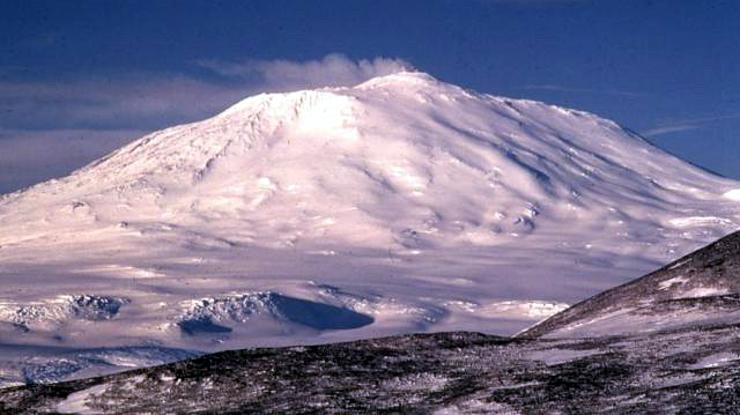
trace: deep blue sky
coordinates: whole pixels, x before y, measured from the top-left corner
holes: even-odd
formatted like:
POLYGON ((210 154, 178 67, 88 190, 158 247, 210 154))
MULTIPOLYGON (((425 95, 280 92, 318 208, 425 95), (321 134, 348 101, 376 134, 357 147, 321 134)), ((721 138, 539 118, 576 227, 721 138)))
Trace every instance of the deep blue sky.
MULTIPOLYGON (((0 5, 0 194, 48 177, 64 173, 145 132, 172 124, 202 118, 255 91, 304 87, 300 77, 283 84, 270 77, 276 60, 321 64, 328 54, 342 54, 352 61, 381 57, 400 59, 443 80, 492 94, 535 99, 594 112, 641 133, 659 146, 704 167, 730 177, 740 178, 740 21, 740 1, 665 0, 661 1, 595 0, 301 1, 1 1, 0 5)), ((304 86, 312 86, 322 80, 308 79, 304 86)))

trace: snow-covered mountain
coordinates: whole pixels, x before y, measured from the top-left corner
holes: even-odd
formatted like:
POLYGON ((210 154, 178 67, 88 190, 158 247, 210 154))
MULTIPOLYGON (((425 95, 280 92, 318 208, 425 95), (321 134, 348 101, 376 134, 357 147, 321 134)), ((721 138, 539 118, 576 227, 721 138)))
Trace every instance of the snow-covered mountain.
POLYGON ((177 235, 175 242, 224 246, 239 244, 296 248, 338 245, 386 249, 435 248, 460 245, 497 246, 528 234, 567 241, 576 235, 601 249, 598 239, 651 239, 660 234, 722 228, 733 229, 740 193, 738 183, 712 176, 662 152, 617 125, 587 113, 530 102, 475 94, 418 73, 402 73, 375 79, 353 88, 257 95, 240 102, 214 118, 153 133, 72 174, 5 197, 2 204, 2 245, 8 247, 87 240, 98 241, 150 232, 177 235))
POLYGON ((351 88, 333 88, 249 97, 213 118, 152 133, 63 178, 52 180, 0 198, 0 344, 60 347, 115 347, 144 344, 198 350, 331 341, 414 331, 463 329, 510 334, 575 302, 673 259, 740 227, 740 183, 708 173, 659 150, 624 128, 591 114, 530 101, 501 98, 468 91, 415 71, 376 78, 351 88))

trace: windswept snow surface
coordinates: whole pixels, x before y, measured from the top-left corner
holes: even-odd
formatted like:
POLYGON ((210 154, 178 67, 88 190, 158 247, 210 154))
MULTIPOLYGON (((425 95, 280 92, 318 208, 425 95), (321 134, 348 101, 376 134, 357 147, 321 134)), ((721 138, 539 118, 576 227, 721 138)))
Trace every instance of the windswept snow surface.
POLYGON ((70 175, 0 197, 0 343, 10 345, 62 345, 66 347, 116 347, 142 344, 209 351, 250 346, 316 343, 417 331, 468 330, 509 335, 576 301, 627 280, 740 227, 739 182, 712 175, 663 152, 618 125, 591 114, 536 102, 483 95, 444 83, 422 73, 404 72, 373 79, 352 88, 333 88, 249 97, 213 118, 152 133, 70 175), (67 305, 59 306, 59 298, 98 298, 116 300, 116 312, 101 318, 83 318, 67 305), (24 307, 43 311, 17 317, 24 307))

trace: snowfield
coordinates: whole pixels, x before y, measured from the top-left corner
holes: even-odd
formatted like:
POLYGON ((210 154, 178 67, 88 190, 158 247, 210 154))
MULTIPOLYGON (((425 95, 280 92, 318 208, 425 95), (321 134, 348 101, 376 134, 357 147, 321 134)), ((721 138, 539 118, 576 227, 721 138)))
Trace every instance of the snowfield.
MULTIPOLYGON (((594 115, 532 101, 508 99, 475 93, 413 71, 375 78, 352 88, 333 88, 249 97, 213 118, 152 133, 75 172, 0 198, 0 345, 22 349, 32 346, 72 349, 150 346, 206 351, 246 347, 321 343, 420 331, 469 330, 497 334, 513 334, 579 300, 641 274, 740 227, 740 183, 708 173, 659 150, 626 129, 594 115)), ((11 369, 3 369, 3 379, 23 379, 11 369)))

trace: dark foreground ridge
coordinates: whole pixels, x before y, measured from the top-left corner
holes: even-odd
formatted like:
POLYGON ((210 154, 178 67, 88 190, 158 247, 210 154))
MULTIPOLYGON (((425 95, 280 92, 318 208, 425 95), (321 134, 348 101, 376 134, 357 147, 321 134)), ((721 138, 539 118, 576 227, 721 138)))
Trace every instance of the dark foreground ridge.
MULTIPOLYGON (((449 333, 412 335, 319 346, 229 351, 162 366, 89 379, 0 390, 0 413, 80 412, 93 413, 433 413, 445 414, 520 413, 693 413, 736 414, 740 405, 740 306, 737 299, 740 256, 740 233, 735 233, 650 275, 581 303, 518 337, 505 338, 474 333, 449 333), (670 323, 663 328, 633 324, 628 334, 570 338, 546 336, 566 327, 609 319, 619 301, 629 310, 645 306, 670 323), (696 314, 710 317, 688 319, 684 316, 696 314), (711 304, 707 311, 700 304, 711 304), (674 315, 680 324, 670 321, 674 315)), ((627 322, 639 315, 628 312, 627 322)))
POLYGON ((740 305, 740 230, 669 264, 647 275, 599 294, 563 311, 519 334, 521 338, 558 337, 578 337, 611 334, 643 333, 647 331, 709 324, 729 319, 739 321, 740 305))

